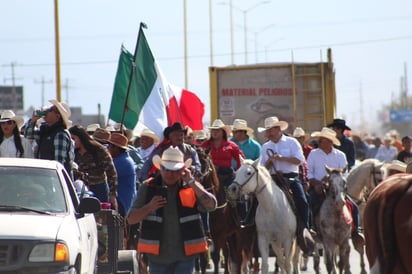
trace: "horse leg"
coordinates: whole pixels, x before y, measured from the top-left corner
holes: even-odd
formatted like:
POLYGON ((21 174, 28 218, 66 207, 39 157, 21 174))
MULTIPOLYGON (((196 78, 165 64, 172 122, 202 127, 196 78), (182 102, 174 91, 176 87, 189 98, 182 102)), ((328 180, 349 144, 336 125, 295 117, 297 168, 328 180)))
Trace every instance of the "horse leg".
POLYGON ((334 254, 333 249, 334 251, 334 245, 331 243, 324 243, 324 254, 325 262, 328 274, 329 273, 336 273, 336 270, 334 264, 334 254))
POLYGON ((258 233, 258 243, 259 250, 261 257, 262 261, 261 266, 261 272, 262 274, 266 274, 269 273, 269 267, 268 263, 269 253, 269 244, 267 240, 262 236, 261 235, 260 237, 258 233))
POLYGON ((320 274, 320 257, 318 245, 320 244, 315 244, 317 245, 314 250, 313 257, 313 267, 315 271, 316 274, 320 274))
POLYGON ((349 261, 350 251, 349 240, 345 240, 339 248, 339 269, 340 273, 350 274, 350 265, 349 261))
POLYGON ((367 274, 365 267, 366 267, 365 264, 364 256, 364 252, 360 253, 360 260, 361 274, 367 274))
POLYGON ((206 272, 207 265, 209 260, 209 257, 208 252, 204 252, 204 253, 199 254, 199 258, 200 272, 203 274, 207 273, 206 272))
POLYGON ((214 265, 214 274, 218 274, 219 272, 220 253, 220 251, 221 249, 215 245, 215 247, 213 251, 211 253, 212 260, 214 265))
POLYGON ((302 258, 301 256, 300 269, 302 271, 307 271, 308 267, 307 269, 308 259, 308 255, 301 252, 300 251, 302 258))
POLYGON ((293 243, 292 259, 293 269, 293 273, 295 274, 299 274, 300 272, 300 267, 301 251, 299 247, 298 248, 297 244, 295 240, 293 243))

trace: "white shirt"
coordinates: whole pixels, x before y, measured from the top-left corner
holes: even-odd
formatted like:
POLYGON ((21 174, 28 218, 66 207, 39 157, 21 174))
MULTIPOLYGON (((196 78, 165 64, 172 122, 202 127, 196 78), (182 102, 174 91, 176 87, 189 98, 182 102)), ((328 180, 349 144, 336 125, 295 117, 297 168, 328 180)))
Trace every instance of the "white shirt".
MULTIPOLYGON (((13 157, 11 158, 19 157, 17 151, 14 141, 14 136, 12 136, 8 138, 4 137, 2 142, 0 145, 0 157, 13 157)), ((34 155, 32 145, 29 140, 21 136, 22 145, 24 150, 24 153, 23 157, 26 158, 34 158, 34 155)))
POLYGON ((302 148, 298 141, 294 138, 283 135, 277 143, 272 141, 268 141, 262 145, 261 156, 261 164, 265 165, 269 157, 267 153, 268 149, 272 149, 275 154, 277 153, 283 157, 291 157, 299 159, 300 163, 297 165, 284 161, 273 161, 275 169, 272 166, 269 171, 272 175, 277 171, 281 171, 284 173, 288 173, 292 172, 297 173, 299 172, 299 164, 303 163, 304 159, 304 156, 302 148))
POLYGON ((392 160, 396 159, 398 152, 395 146, 389 146, 389 148, 384 145, 382 145, 378 148, 375 158, 383 162, 392 162, 392 160))
POLYGON ((138 151, 142 159, 145 161, 147 160, 154 149, 155 148, 155 144, 152 144, 152 145, 145 149, 143 149, 140 147, 137 148, 138 151))
POLYGON ((325 165, 331 168, 342 168, 342 169, 346 167, 348 163, 347 162, 346 155, 341 151, 337 149, 333 148, 331 152, 327 154, 321 149, 317 148, 312 150, 309 154, 307 159, 308 171, 308 178, 311 179, 322 180, 327 174, 326 170, 325 165))

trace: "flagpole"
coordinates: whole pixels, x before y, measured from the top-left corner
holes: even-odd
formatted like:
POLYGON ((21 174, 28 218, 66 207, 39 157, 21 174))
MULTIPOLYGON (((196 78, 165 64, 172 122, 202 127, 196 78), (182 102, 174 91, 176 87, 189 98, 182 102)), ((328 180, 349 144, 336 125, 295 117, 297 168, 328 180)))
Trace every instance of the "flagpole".
POLYGON ((122 133, 123 129, 123 125, 125 116, 125 112, 127 111, 127 104, 131 86, 131 83, 132 77, 135 72, 136 66, 135 61, 134 61, 137 55, 138 48, 139 44, 140 36, 143 31, 143 28, 147 29, 147 25, 145 23, 141 22, 139 27, 139 31, 137 39, 132 66, 132 67, 129 78, 128 86, 125 99, 122 115, 120 126, 120 130, 122 133))

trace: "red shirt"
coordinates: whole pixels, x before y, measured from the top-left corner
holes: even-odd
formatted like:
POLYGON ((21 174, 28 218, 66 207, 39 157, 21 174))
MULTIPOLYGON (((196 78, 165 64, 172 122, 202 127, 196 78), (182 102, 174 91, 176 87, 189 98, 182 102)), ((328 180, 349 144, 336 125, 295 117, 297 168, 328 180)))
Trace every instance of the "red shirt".
POLYGON ((212 141, 207 140, 201 144, 201 147, 205 149, 210 149, 210 155, 212 159, 213 164, 218 167, 223 167, 228 168, 232 167, 232 158, 236 163, 236 169, 240 168, 240 155, 245 158, 244 154, 240 149, 234 142, 227 140, 222 140, 221 145, 217 148, 214 146, 212 141))

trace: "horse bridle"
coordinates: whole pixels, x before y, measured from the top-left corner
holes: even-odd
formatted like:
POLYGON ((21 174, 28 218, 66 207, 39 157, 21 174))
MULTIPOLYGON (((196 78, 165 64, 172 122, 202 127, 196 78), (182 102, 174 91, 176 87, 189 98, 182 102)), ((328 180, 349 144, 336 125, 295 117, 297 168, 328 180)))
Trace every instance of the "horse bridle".
POLYGON ((255 190, 251 193, 254 193, 255 195, 260 193, 267 185, 265 184, 258 190, 257 190, 259 186, 259 175, 258 177, 259 170, 253 165, 248 165, 252 167, 254 167, 253 168, 255 172, 248 177, 242 184, 237 183, 239 182, 234 181, 233 184, 237 185, 239 187, 239 191, 241 191, 244 186, 254 177, 252 176, 256 176, 256 181, 257 181, 255 190))

